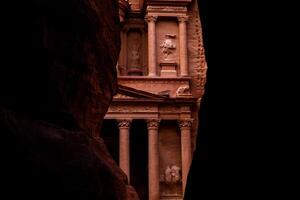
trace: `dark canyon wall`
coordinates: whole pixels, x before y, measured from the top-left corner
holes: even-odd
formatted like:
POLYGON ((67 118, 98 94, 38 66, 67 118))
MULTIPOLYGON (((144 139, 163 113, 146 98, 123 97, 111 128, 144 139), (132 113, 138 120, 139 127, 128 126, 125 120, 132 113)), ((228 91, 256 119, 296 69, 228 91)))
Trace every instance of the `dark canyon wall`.
POLYGON ((1 2, 1 10, 7 13, 1 20, 2 30, 1 45, 2 55, 0 71, 0 100, 1 168, 0 173, 1 190, 0 195, 8 197, 0 199, 16 199, 22 197, 22 199, 103 199, 107 200, 124 199, 137 199, 134 189, 127 185, 126 177, 109 155, 102 140, 98 135, 102 121, 117 87, 117 80, 115 68, 120 48, 119 25, 117 1, 107 0, 16 0, 1 2))

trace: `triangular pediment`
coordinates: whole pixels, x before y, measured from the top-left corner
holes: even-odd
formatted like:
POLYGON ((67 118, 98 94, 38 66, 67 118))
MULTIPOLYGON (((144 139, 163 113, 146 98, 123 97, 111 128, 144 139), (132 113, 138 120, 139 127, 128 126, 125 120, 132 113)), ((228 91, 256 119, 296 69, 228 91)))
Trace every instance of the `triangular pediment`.
POLYGON ((131 87, 120 85, 118 85, 118 89, 117 93, 114 97, 114 99, 142 99, 157 100, 162 99, 160 100, 166 99, 166 97, 162 95, 155 94, 145 91, 136 89, 131 87))

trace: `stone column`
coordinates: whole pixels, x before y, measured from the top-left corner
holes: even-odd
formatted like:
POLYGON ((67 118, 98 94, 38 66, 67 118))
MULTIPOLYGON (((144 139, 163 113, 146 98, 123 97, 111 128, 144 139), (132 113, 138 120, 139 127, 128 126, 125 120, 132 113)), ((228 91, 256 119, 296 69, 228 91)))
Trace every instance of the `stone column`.
POLYGON ((186 119, 182 120, 179 120, 179 124, 181 131, 181 150, 182 168, 182 181, 183 193, 184 195, 186 184, 187 178, 190 166, 192 159, 191 137, 191 131, 192 119, 186 119))
POLYGON ((147 16, 146 19, 148 23, 148 69, 149 71, 148 76, 157 76, 156 61, 156 36, 155 23, 157 20, 157 16, 147 16))
POLYGON ((159 180, 159 152, 158 133, 158 129, 160 120, 158 119, 149 119, 151 120, 147 120, 148 132, 148 176, 149 200, 158 200, 160 199, 159 180))
POLYGON ((180 54, 180 68, 181 76, 188 76, 188 64, 187 47, 187 38, 186 27, 186 23, 188 19, 188 17, 186 16, 180 16, 179 18, 178 16, 179 26, 179 36, 180 54))
POLYGON ((119 134, 119 166, 124 172, 127 175, 128 179, 128 183, 130 179, 130 142, 129 133, 131 122, 131 120, 125 119, 121 120, 118 120, 119 134))

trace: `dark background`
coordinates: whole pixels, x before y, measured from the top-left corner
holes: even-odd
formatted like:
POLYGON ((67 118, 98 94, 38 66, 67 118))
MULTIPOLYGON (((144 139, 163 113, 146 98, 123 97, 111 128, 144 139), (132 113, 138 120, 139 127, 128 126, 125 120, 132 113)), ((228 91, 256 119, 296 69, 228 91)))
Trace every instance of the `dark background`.
POLYGON ((293 92, 289 89, 294 86, 294 76, 287 75, 297 62, 291 61, 293 54, 287 44, 295 44, 294 31, 290 31, 289 24, 294 19, 292 10, 281 3, 243 2, 217 1, 198 0, 200 14, 203 32, 205 52, 208 66, 206 89, 201 105, 200 116, 200 126, 195 154, 189 176, 185 200, 190 200, 222 198, 238 199, 257 198, 268 198, 273 197, 285 199, 292 194, 295 185, 290 181, 295 179, 295 158, 294 153, 296 144, 289 144, 293 139, 294 130, 290 130, 292 122, 295 118, 285 112, 294 112, 296 107, 292 102, 294 98, 289 97, 293 92))

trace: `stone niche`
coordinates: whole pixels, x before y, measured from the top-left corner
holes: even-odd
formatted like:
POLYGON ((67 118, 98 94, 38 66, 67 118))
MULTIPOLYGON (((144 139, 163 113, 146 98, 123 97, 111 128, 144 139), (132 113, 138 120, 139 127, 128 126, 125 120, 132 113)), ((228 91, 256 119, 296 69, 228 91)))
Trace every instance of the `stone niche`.
POLYGON ((157 40, 156 48, 157 56, 157 66, 161 67, 160 68, 159 70, 161 78, 162 77, 177 77, 177 75, 179 71, 178 67, 179 57, 179 49, 178 26, 177 19, 175 18, 160 18, 157 22, 156 36, 157 40))
POLYGON ((128 33, 127 34, 127 71, 128 75, 135 75, 139 76, 143 75, 143 54, 142 49, 143 51, 142 38, 142 34, 139 29, 130 29, 128 33))
POLYGON ((171 121, 162 121, 160 125, 159 134, 159 140, 160 162, 160 194, 163 199, 167 198, 170 199, 176 199, 181 197, 182 193, 182 189, 181 156, 181 146, 180 131, 176 121, 171 121))
POLYGON ((146 67, 147 63, 147 35, 144 30, 144 20, 133 18, 135 19, 128 19, 127 22, 123 28, 121 36, 121 48, 118 65, 118 74, 121 76, 142 76, 147 75, 147 71, 146 67))

